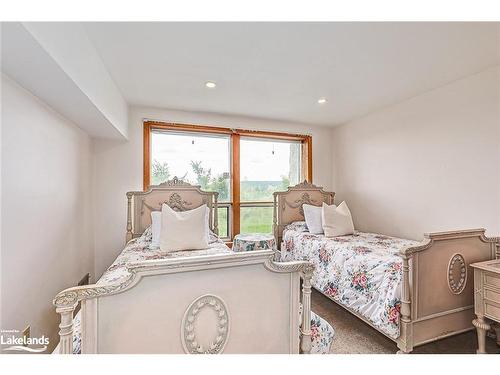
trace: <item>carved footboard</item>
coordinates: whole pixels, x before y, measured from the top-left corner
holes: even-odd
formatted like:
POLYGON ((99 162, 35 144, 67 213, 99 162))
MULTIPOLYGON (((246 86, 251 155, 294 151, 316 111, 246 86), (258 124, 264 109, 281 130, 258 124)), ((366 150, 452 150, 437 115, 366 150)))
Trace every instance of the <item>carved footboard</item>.
POLYGON ((401 305, 401 334, 397 341, 398 346, 402 352, 407 353, 412 351, 414 347, 420 345, 472 329, 473 311, 473 273, 469 267, 471 263, 492 259, 499 254, 500 238, 486 238, 484 229, 475 229, 426 234, 426 240, 422 245, 409 248, 402 252, 403 260, 403 277, 401 305))
POLYGON ((129 275, 114 284, 70 288, 58 294, 54 300, 57 312, 61 315, 60 334, 60 353, 68 354, 73 352, 73 312, 78 302, 82 301, 82 353, 208 353, 309 353, 311 349, 310 306, 310 281, 314 266, 307 262, 295 262, 281 263, 272 261, 273 251, 264 251, 148 261, 128 266, 129 275), (303 306, 302 322, 298 322, 300 301, 303 306), (299 286, 301 276, 303 280, 302 293, 299 286))

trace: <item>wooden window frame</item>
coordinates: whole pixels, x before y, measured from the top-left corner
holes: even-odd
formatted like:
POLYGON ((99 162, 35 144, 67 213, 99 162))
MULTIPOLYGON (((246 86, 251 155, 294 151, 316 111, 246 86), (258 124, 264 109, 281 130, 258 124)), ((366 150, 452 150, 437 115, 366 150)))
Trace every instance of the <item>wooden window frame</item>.
MULTIPOLYGON (((298 141, 302 144, 301 167, 301 178, 305 178, 307 182, 312 183, 312 135, 306 135, 275 132, 239 129, 214 126, 172 123, 157 121, 144 121, 143 136, 143 188, 145 192, 150 187, 151 173, 151 133, 155 130, 175 131, 196 133, 229 135, 231 148, 230 153, 231 177, 231 200, 232 214, 228 229, 228 233, 231 239, 240 232, 240 215, 242 203, 240 199, 240 137, 250 137, 281 140, 298 141)), ((252 202, 243 202, 247 205, 252 202)), ((269 202, 259 202, 260 204, 269 202)))

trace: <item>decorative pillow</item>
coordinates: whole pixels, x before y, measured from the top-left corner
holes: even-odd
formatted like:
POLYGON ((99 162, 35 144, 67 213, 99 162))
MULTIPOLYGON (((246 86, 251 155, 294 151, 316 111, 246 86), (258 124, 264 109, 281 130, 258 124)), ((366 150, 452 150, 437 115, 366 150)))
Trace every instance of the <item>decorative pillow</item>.
POLYGON ((209 216, 207 205, 203 205, 195 209, 182 212, 176 212, 167 205, 162 204, 161 221, 160 250, 167 252, 171 252, 185 250, 190 250, 203 249, 208 247, 209 240, 208 221, 209 216))
POLYGON ((153 211, 152 213, 151 211, 152 225, 151 223, 152 237, 150 247, 154 248, 158 248, 160 245, 161 223, 161 218, 162 214, 161 211, 153 211))
POLYGON ((344 200, 339 206, 332 205, 330 206, 324 203, 322 207, 322 217, 324 233, 326 237, 333 237, 354 234, 354 227, 351 214, 349 209, 347 205, 344 200))
POLYGON ((311 234, 323 234, 322 215, 322 207, 307 204, 303 204, 302 208, 304 213, 305 221, 308 229, 311 234))

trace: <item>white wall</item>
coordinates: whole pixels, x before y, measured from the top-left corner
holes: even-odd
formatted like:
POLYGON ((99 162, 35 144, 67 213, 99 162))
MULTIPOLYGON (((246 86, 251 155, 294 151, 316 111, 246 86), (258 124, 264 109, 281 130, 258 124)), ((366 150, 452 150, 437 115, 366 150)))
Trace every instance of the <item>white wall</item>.
POLYGON ((378 111, 334 129, 332 134, 334 155, 333 185, 338 195, 336 201, 346 200, 352 212, 356 227, 361 230, 367 230, 410 238, 421 239, 424 232, 464 228, 485 227, 490 235, 500 235, 500 122, 499 118, 500 98, 500 67, 495 67, 457 81, 378 111))
POLYGON ((126 192, 132 190, 142 190, 143 168, 143 119, 160 120, 171 122, 199 124, 250 129, 290 132, 295 133, 305 133, 313 135, 313 181, 317 184, 331 189, 332 174, 331 161, 332 156, 330 147, 331 135, 331 129, 290 123, 241 117, 227 116, 205 113, 197 113, 147 108, 132 107, 129 113, 129 141, 121 143, 101 140, 95 142, 96 200, 95 225, 96 275, 100 275, 112 262, 122 249, 125 241, 126 221, 126 192))
POLYGON ((75 285, 87 271, 93 274, 94 260, 91 220, 92 156, 91 140, 82 130, 62 117, 6 76, 2 75, 2 134, 1 145, 2 171, 1 281, 2 285, 1 306, 1 328, 23 330, 29 323, 32 337, 44 334, 50 337, 50 351, 58 340, 57 334, 58 317, 51 303, 55 295, 64 288, 75 285))
POLYGON ((126 138, 128 122, 127 116, 128 106, 120 91, 102 61, 100 56, 89 39, 82 24, 71 22, 25 22, 23 25, 70 77, 92 102, 109 122, 113 126, 126 138))

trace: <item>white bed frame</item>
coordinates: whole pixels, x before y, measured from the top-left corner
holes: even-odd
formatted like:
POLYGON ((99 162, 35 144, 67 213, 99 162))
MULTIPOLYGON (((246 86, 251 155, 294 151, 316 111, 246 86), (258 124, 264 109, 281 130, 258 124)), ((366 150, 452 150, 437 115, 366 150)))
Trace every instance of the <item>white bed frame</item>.
MULTIPOLYGON (((69 288, 59 293, 53 303, 61 317, 59 353, 73 354, 73 316, 76 306, 81 302, 82 322, 82 353, 211 353, 309 353, 311 349, 310 304, 312 264, 305 262, 275 262, 273 250, 258 251, 147 261, 128 265, 129 276, 116 283, 69 288), (302 302, 302 318, 299 322, 299 307, 302 302)), ((168 203, 173 209, 181 211, 207 204, 210 209, 211 227, 217 231, 217 194, 202 191, 196 187, 175 179, 144 192, 127 192, 128 202, 127 241, 140 235, 150 223, 150 212, 160 208, 162 203, 168 203)))
MULTIPOLYGON (((481 261, 500 258, 500 237, 486 238, 484 228, 424 234, 425 238, 421 245, 404 249, 400 254, 403 260, 403 276, 400 319, 401 333, 397 339, 385 335, 396 343, 401 353, 410 353, 414 347, 473 329, 473 274, 469 264, 481 261)), ((273 227, 277 243, 281 245, 283 228, 290 223, 304 220, 302 205, 305 203, 320 206, 324 203, 333 204, 335 193, 325 191, 320 187, 304 182, 281 192, 274 192, 274 214, 273 227)), ((377 330, 381 331, 358 313, 339 304, 377 330)))

